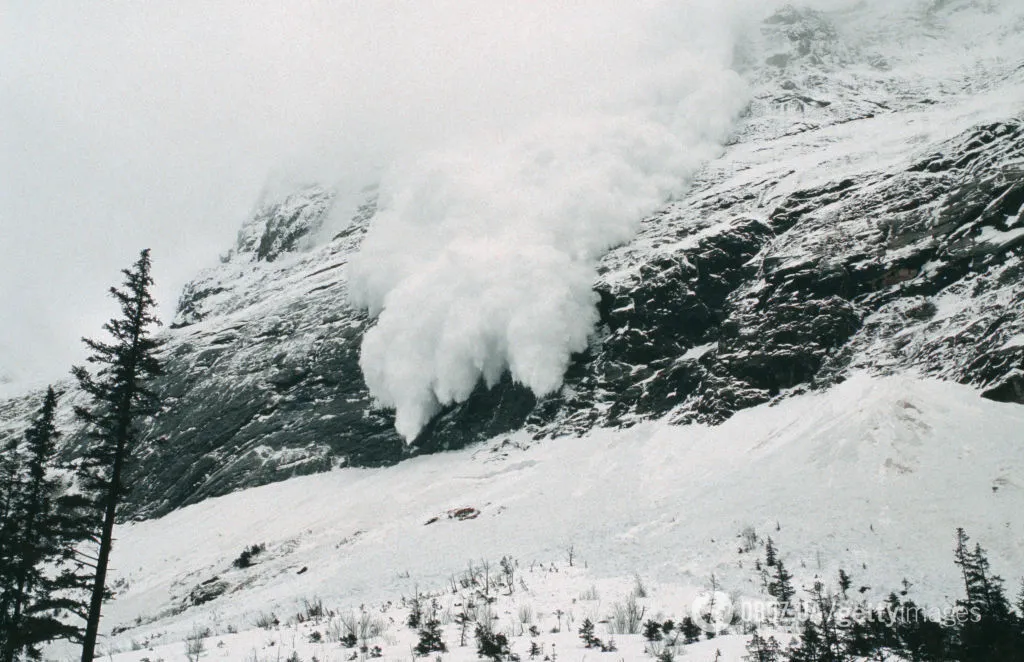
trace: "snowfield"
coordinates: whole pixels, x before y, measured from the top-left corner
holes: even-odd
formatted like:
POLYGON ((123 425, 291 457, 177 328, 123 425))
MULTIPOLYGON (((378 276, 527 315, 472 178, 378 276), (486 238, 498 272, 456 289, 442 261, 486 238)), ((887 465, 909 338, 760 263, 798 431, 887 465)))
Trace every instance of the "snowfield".
MULTIPOLYGON (((113 585, 116 596, 104 611, 105 644, 116 662, 186 660, 184 639, 196 628, 210 630, 205 642, 208 659, 277 660, 296 652, 304 660, 344 660, 353 652, 336 642, 309 642, 314 629, 326 635, 331 617, 298 623, 305 602, 320 601, 335 616, 363 606, 389 625, 375 641, 386 659, 409 659, 416 637, 400 604, 418 591, 436 595, 443 623, 458 611, 461 597, 450 588, 471 566, 500 575, 499 560, 507 555, 518 564, 514 592, 492 605, 499 629, 512 634, 513 649, 525 656, 530 639, 518 619, 525 604, 540 632, 538 643, 557 645, 559 659, 641 659, 644 641, 637 635, 616 636, 619 652, 602 654, 583 648, 575 632, 584 617, 602 622, 641 577, 650 595, 639 600, 649 614, 679 620, 712 579, 735 600, 766 600, 754 563, 770 535, 801 587, 820 577, 832 585, 840 567, 849 572, 867 600, 880 600, 906 577, 918 604, 948 607, 960 593, 952 552, 954 528, 961 526, 990 552, 993 568, 1015 586, 1024 563, 1024 485, 1024 408, 982 400, 973 389, 945 382, 858 374, 839 386, 740 412, 721 426, 673 426, 660 421, 535 444, 525 435, 502 437, 463 451, 419 457, 382 470, 345 468, 210 499, 158 519, 121 526, 116 532, 113 585), (267 545, 250 568, 236 569, 231 561, 251 544, 267 545), (188 594, 215 584, 220 595, 194 606, 188 594), (255 627, 271 613, 280 623, 266 630, 255 627), (580 600, 594 586, 600 600, 580 600), (751 538, 756 549, 740 551, 751 538)), ((740 659, 745 637, 733 634, 687 646, 687 659, 740 659)), ((458 625, 443 626, 452 659, 476 659, 475 647, 458 648, 458 625)), ((607 623, 599 623, 597 635, 607 639, 607 623)), ((56 647, 52 656, 73 655, 56 647)))

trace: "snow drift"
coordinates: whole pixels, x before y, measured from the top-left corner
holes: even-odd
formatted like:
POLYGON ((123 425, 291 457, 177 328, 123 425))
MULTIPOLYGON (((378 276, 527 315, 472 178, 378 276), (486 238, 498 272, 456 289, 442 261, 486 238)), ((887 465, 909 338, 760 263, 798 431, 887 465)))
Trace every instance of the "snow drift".
MULTIPOLYGON (((729 67, 739 2, 726 9, 697 1, 672 8, 671 3, 650 2, 626 16, 608 11, 590 16, 575 61, 593 60, 598 66, 576 70, 566 84, 574 94, 553 94, 549 104, 518 104, 522 115, 476 118, 472 129, 442 150, 430 150, 387 174, 381 187, 380 210, 349 270, 351 300, 378 318, 362 345, 361 367, 372 395, 384 406, 396 409, 396 430, 411 441, 442 406, 465 400, 481 380, 490 387, 506 372, 541 397, 557 390, 572 354, 584 349, 597 318, 593 288, 596 260, 611 247, 629 241, 643 216, 654 211, 681 188, 702 163, 715 156, 745 101, 744 85, 729 67), (615 66, 604 67, 603 51, 617 50, 615 66), (615 36, 608 42, 594 37, 604 32, 615 36)), ((515 85, 510 95, 558 88, 563 66, 536 75, 554 77, 546 82, 515 85)))

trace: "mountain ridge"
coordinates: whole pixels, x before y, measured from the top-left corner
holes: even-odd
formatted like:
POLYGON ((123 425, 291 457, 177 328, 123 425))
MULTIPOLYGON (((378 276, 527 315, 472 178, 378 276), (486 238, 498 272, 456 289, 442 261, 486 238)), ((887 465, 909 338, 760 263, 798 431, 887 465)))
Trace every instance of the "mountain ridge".
MULTIPOLYGON (((698 173, 683 195, 641 222, 637 237, 605 255, 598 264, 599 324, 586 351, 574 357, 559 393, 540 399, 505 375, 492 389, 479 385, 465 402, 445 408, 409 446, 394 432, 392 415, 375 407, 359 370, 359 344, 373 320, 350 305, 344 273, 377 209, 371 194, 353 220, 325 245, 313 245, 333 202, 332 188, 312 184, 259 207, 224 260, 186 285, 166 339, 167 376, 158 385, 165 405, 148 424, 132 480, 137 486, 125 515, 142 519, 233 490, 342 466, 381 466, 422 453, 457 448, 522 429, 535 438, 580 434, 598 427, 625 427, 663 415, 675 422, 721 423, 737 411, 840 381, 853 369, 936 376, 974 386, 992 399, 1024 404, 1024 326, 1017 312, 1024 304, 1024 187, 1024 123, 1018 109, 1024 96, 1024 27, 1020 17, 989 12, 977 3, 953 1, 911 10, 865 8, 839 14, 788 6, 763 23, 736 59, 751 88, 751 104, 721 155, 698 173), (897 30, 905 32, 897 45, 888 41, 897 30)), ((0 402, 0 438, 20 432, 35 400, 25 397, 0 402)), ((69 406, 78 396, 71 391, 62 410, 62 426, 74 431, 69 406)), ((71 457, 81 439, 69 433, 66 453, 71 457)))

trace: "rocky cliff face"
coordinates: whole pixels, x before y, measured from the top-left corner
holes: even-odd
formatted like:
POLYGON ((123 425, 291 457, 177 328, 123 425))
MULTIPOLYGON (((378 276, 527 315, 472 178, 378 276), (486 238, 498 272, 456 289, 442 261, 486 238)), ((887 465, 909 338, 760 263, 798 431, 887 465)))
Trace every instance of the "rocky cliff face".
MULTIPOLYGON (((540 400, 507 379, 490 389, 480 386, 466 402, 445 410, 408 448, 394 431, 389 413, 374 408, 358 368, 359 342, 371 321, 347 304, 345 269, 376 209, 371 198, 342 233, 320 247, 310 245, 332 204, 332 191, 313 185, 261 208, 244 227, 232 252, 186 287, 167 337, 163 411, 151 420, 133 480, 131 515, 148 516, 235 489, 345 464, 370 466, 396 462, 411 454, 458 447, 526 426, 538 439, 667 415, 680 422, 719 423, 740 409, 841 380, 852 370, 907 371, 973 384, 991 399, 1024 403, 1024 107, 1024 25, 985 4, 937 1, 901 15, 878 15, 863 8, 840 15, 790 7, 770 17, 737 56, 754 92, 750 108, 720 159, 709 164, 684 196, 644 222, 639 237, 605 256, 595 288, 601 297, 601 322, 587 351, 576 357, 559 394, 540 400)), ((33 400, 29 397, 0 403, 0 436, 17 432, 33 400)))

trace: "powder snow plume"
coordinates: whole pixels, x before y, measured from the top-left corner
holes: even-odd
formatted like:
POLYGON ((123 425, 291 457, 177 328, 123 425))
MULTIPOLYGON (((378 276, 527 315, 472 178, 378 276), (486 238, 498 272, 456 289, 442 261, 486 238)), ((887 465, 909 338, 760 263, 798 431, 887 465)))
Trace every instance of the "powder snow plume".
MULTIPOLYGON (((579 40, 578 61, 594 60, 593 71, 578 66, 570 79, 557 65, 533 74, 553 78, 527 87, 538 90, 558 90, 547 103, 515 103, 518 115, 498 114, 472 121, 464 133, 389 170, 381 185, 378 213, 349 269, 351 300, 377 318, 362 344, 361 365, 368 388, 382 406, 395 409, 397 431, 410 442, 443 406, 466 400, 479 382, 492 387, 505 371, 540 397, 557 391, 573 354, 584 350, 598 318, 594 288, 596 261, 608 250, 633 238, 640 220, 681 191, 700 165, 717 155, 746 99, 744 85, 730 67, 741 5, 735 2, 641 2, 624 17, 622 10, 591 14, 587 26, 595 38, 579 40)), ((521 86, 512 85, 510 96, 525 92, 521 86)))

